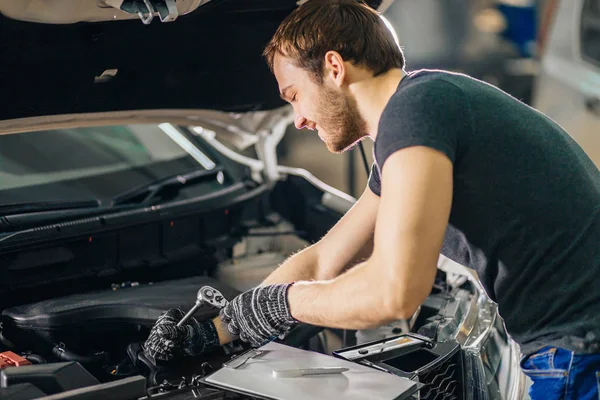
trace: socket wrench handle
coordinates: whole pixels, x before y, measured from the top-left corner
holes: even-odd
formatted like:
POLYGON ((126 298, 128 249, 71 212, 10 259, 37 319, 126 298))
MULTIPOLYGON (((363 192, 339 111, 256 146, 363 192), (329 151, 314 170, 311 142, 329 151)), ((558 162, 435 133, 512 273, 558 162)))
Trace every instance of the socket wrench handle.
POLYGON ((197 299, 195 304, 184 316, 178 323, 177 326, 182 326, 203 304, 207 304, 220 309, 226 306, 228 302, 221 293, 221 292, 214 288, 210 286, 204 286, 200 288, 197 294, 197 299))
POLYGON ((202 302, 196 301, 195 305, 191 308, 177 324, 177 326, 182 326, 202 305, 202 302))

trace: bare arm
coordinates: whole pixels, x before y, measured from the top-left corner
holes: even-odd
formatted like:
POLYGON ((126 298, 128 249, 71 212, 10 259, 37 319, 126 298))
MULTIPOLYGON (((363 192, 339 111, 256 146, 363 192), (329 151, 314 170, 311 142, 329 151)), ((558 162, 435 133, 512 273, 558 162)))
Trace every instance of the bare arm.
MULTIPOLYGON (((339 275, 342 271, 360 260, 364 260, 371 255, 373 248, 373 238, 379 198, 367 188, 359 200, 319 242, 297 253, 289 258, 268 277, 261 284, 265 285, 298 281, 306 281, 331 279, 339 275)), ((236 339, 227 330, 225 325, 218 317, 213 320, 222 345, 236 339)))
POLYGON ((435 277, 438 258, 449 216, 452 198, 452 165, 449 159, 441 153, 427 147, 412 147, 395 152, 386 162, 382 174, 382 193, 377 220, 374 251, 369 260, 335 279, 312 282, 298 282, 288 291, 292 315, 302 322, 323 326, 351 329, 360 329, 374 327, 394 320, 409 318, 429 294, 435 277))
POLYGON ((307 281, 329 279, 336 277, 346 268, 361 259, 367 258, 372 252, 374 229, 379 198, 367 188, 361 197, 356 203, 320 241, 290 257, 268 277, 264 280, 263 285, 279 283, 287 283, 302 280, 307 281))

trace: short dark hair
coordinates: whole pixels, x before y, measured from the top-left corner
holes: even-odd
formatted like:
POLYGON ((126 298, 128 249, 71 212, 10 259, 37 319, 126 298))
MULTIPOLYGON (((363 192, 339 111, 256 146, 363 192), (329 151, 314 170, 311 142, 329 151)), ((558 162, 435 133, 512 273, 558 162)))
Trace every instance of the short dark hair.
POLYGON ((325 54, 329 51, 337 51, 343 59, 356 65, 368 68, 376 76, 395 68, 403 69, 405 65, 404 55, 396 40, 394 34, 387 26, 378 12, 361 1, 355 0, 309 0, 286 17, 265 49, 263 53, 272 71, 275 55, 279 54, 291 58, 295 65, 306 70, 319 82, 323 80, 325 54))

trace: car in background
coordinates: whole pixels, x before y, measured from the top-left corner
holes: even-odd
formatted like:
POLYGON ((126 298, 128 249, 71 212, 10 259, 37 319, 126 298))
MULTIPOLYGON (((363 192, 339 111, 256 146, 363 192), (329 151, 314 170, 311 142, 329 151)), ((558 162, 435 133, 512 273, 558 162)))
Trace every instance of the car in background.
POLYGON ((548 35, 544 40, 544 50, 534 92, 533 106, 549 116, 564 128, 585 151, 596 165, 600 167, 600 0, 560 0, 556 2, 553 19, 548 35))
MULTIPOLYGON (((238 341, 203 355, 159 364, 149 358, 141 346, 159 315, 171 307, 192 308, 199 288, 207 284, 220 290, 228 300, 258 284, 289 255, 320 239, 354 203, 355 199, 315 179, 308 171, 279 165, 275 149, 293 119, 292 109, 280 100, 276 85, 260 53, 282 19, 297 6, 296 2, 279 0, 235 1, 168 0, 76 2, 43 2, 34 7, 10 0, 0 0, 0 49, 9 62, 0 65, 3 106, 0 111, 0 398, 109 398, 248 399, 247 395, 213 387, 202 379, 248 348, 238 341)), ((524 399, 525 379, 518 366, 519 348, 508 336, 495 304, 489 300, 476 276, 466 268, 440 256, 438 275, 430 296, 411 319, 368 331, 338 331, 301 324, 281 340, 288 345, 325 353, 409 334, 425 345, 396 358, 391 372, 421 383, 421 399, 524 399)), ((217 310, 203 306, 195 315, 199 320, 215 317, 217 310)))

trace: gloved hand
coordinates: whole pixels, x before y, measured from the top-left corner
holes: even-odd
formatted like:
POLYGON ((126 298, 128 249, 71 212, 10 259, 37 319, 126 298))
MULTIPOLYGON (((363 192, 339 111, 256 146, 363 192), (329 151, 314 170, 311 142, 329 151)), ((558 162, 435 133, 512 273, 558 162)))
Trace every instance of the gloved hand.
POLYGON ((253 289, 239 295, 220 311, 220 318, 227 326, 229 332, 255 347, 259 347, 272 339, 285 333, 297 322, 290 313, 287 294, 289 287, 293 284, 279 284, 259 287, 253 289))
POLYGON ((201 322, 192 317, 188 319, 184 325, 178 327, 176 325, 182 318, 185 314, 181 309, 170 309, 161 315, 156 322, 151 331, 149 336, 144 345, 145 353, 157 360, 168 361, 179 355, 186 355, 197 356, 210 349, 219 345, 219 341, 216 329, 212 320, 201 322))

